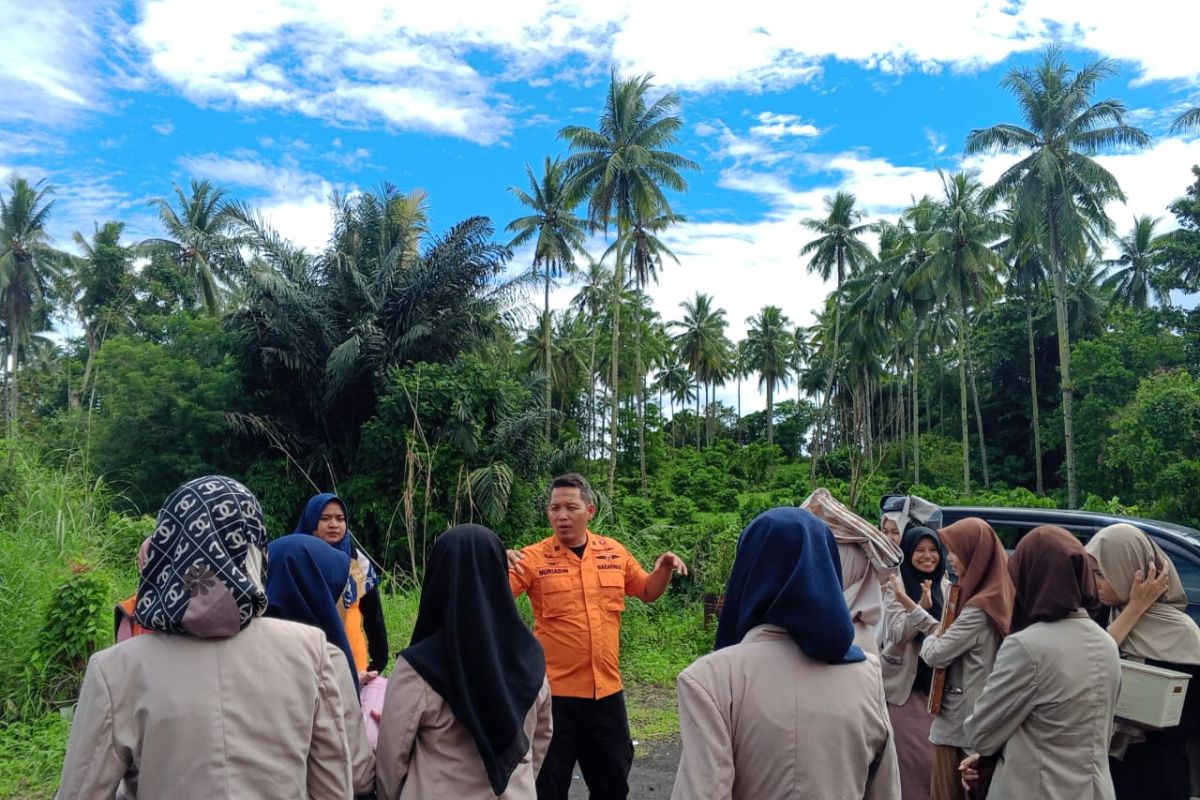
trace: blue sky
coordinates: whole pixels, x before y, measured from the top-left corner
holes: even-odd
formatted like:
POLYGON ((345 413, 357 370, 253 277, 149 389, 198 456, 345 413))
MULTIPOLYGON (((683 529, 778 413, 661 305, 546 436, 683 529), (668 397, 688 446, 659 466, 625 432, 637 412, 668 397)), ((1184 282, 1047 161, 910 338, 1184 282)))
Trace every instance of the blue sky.
MULTIPOLYGON (((1031 62, 1045 42, 1061 41, 1074 65, 1101 55, 1118 59, 1120 72, 1099 94, 1125 101, 1132 119, 1157 138, 1152 148, 1103 158, 1127 190, 1129 205, 1109 210, 1123 231, 1137 212, 1169 217, 1164 206, 1189 184, 1189 166, 1200 162, 1200 136, 1167 136, 1168 121, 1184 107, 1200 104, 1200 4, 1166 0, 1120 3, 1103 0, 929 0, 921 3, 785 4, 769 0, 714 4, 670 2, 456 2, 398 4, 363 0, 160 0, 130 3, 0 0, 0 176, 14 170, 58 187, 52 231, 61 243, 111 217, 124 220, 132 240, 158 234, 147 200, 195 177, 209 178, 262 209, 283 233, 315 250, 329 230, 327 195, 381 184, 428 190, 436 230, 474 213, 491 216, 499 230, 520 211, 505 188, 525 184, 524 167, 563 151, 556 132, 565 124, 594 125, 610 70, 655 73, 658 86, 680 92, 686 125, 678 148, 702 166, 673 207, 689 219, 667 237, 682 263, 669 265, 650 294, 665 318, 675 318, 680 300, 705 290, 727 309, 734 337, 742 335, 745 318, 767 303, 780 304, 794 321, 807 324, 825 290, 796 255, 806 239, 798 220, 820 215, 822 197, 844 187, 872 217, 893 217, 912 197, 939 190, 936 169, 974 168, 993 179, 1008 160, 994 155, 963 160, 962 145, 969 129, 1019 119, 1014 101, 998 84, 1006 70, 1031 62)), ((572 290, 554 293, 561 305, 572 290)))

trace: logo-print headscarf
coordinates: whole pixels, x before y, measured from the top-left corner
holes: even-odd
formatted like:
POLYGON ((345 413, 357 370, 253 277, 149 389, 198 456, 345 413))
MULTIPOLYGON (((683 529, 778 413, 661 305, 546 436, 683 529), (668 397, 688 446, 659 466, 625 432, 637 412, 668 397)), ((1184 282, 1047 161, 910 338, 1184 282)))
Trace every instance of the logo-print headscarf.
POLYGON ((294 532, 315 535, 324 508, 331 502, 336 502, 341 506, 347 519, 346 533, 338 543, 331 545, 345 553, 351 560, 351 578, 348 582, 342 601, 344 607, 348 608, 360 599, 362 595, 370 591, 378 584, 379 578, 370 558, 360 549, 354 546, 352 534, 349 527, 349 513, 345 502, 334 493, 323 493, 314 496, 309 500, 294 532))
POLYGON ((160 510, 139 584, 136 618, 141 626, 167 634, 187 634, 207 638, 224 638, 238 633, 267 608, 262 576, 266 557, 266 532, 260 503, 242 483, 223 476, 208 476, 187 481, 169 496, 160 510))

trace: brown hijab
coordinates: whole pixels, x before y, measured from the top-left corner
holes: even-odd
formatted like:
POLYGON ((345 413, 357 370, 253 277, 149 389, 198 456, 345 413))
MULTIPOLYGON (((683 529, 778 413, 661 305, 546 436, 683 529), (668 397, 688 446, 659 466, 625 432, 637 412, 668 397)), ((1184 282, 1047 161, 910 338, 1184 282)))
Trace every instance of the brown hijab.
POLYGON ((991 527, 980 518, 965 518, 939 530, 939 535, 943 543, 957 558, 963 568, 956 583, 960 586, 960 607, 975 605, 988 616, 1001 636, 1007 635, 1010 629, 1015 591, 1007 570, 1007 557, 1003 545, 991 527))
POLYGON ((1094 611, 1099 608, 1099 599, 1089 558, 1081 542, 1064 528, 1051 525, 1035 528, 1021 539, 1008 563, 1008 572, 1015 586, 1015 600, 1012 619, 1012 633, 1021 630, 1036 622, 1055 622, 1080 609, 1094 611))

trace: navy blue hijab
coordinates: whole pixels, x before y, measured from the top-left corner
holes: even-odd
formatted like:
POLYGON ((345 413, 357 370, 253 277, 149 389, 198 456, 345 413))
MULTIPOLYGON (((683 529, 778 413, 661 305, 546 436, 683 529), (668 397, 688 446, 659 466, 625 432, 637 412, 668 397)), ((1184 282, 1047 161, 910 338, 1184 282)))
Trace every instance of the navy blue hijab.
POLYGON ((328 545, 344 553, 353 561, 357 561, 362 572, 363 582, 361 588, 356 580, 348 582, 345 588, 343 603, 347 608, 360 599, 360 587, 362 594, 371 591, 378 583, 378 575, 370 559, 359 549, 354 546, 352 534, 349 525, 349 512, 345 501, 333 493, 321 493, 310 498, 293 533, 315 535, 323 511, 330 502, 339 503, 347 520, 346 533, 337 544, 328 545))
POLYGON ((719 649, 739 643, 751 629, 764 623, 784 627, 804 653, 813 658, 831 664, 863 662, 866 654, 854 643, 854 629, 841 586, 841 565, 834 536, 825 523, 807 511, 796 507, 780 507, 760 514, 742 531, 717 630, 715 648, 719 649))
POLYGON ((349 579, 350 558, 312 535, 290 534, 270 542, 268 546, 268 567, 266 579, 267 608, 265 616, 292 621, 316 627, 323 631, 328 642, 338 647, 346 655, 347 665, 358 689, 357 676, 353 658, 337 604, 349 579))

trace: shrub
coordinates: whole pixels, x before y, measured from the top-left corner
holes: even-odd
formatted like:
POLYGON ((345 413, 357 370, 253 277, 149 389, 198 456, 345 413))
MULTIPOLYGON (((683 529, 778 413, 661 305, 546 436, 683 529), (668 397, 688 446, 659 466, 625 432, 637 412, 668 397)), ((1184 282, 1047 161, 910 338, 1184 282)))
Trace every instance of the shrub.
POLYGON ((110 599, 112 591, 109 581, 89 564, 79 561, 72 566, 65 579, 55 588, 47 607, 31 666, 35 676, 46 682, 46 696, 53 701, 69 700, 77 694, 83 671, 92 652, 98 649, 110 636, 104 613, 111 611, 110 599))

